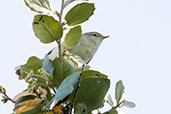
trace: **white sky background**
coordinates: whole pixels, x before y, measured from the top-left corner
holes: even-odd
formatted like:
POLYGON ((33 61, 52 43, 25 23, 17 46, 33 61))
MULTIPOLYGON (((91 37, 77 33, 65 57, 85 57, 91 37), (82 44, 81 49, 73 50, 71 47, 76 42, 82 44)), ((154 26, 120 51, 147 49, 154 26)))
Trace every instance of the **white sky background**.
MULTIPOLYGON (((170 54, 171 46, 171 0, 90 0, 96 3, 96 11, 94 16, 90 18, 90 20, 84 23, 82 27, 84 32, 91 31, 98 31, 106 35, 110 35, 111 37, 104 41, 97 53, 90 64, 92 68, 100 71, 108 75, 111 80, 111 84, 110 93, 114 96, 114 92, 115 84, 119 79, 123 80, 126 90, 126 98, 136 103, 137 107, 133 109, 122 108, 122 110, 127 114, 171 114, 170 106, 171 98, 171 82, 171 52, 170 54)), ((19 81, 13 70, 17 65, 24 64, 30 56, 34 55, 43 58, 45 53, 55 46, 55 42, 49 45, 42 44, 34 35, 32 28, 32 20, 35 13, 29 10, 25 5, 23 0, 3 0, 1 3, 0 12, 1 16, 0 21, 0 53, 1 51, 0 60, 0 68, 1 72, 0 79, 0 84, 7 88, 7 93, 13 97, 27 86, 23 81, 19 81)), ((9 114, 13 108, 13 104, 9 103, 5 104, 0 103, 0 112, 4 114, 9 114)))

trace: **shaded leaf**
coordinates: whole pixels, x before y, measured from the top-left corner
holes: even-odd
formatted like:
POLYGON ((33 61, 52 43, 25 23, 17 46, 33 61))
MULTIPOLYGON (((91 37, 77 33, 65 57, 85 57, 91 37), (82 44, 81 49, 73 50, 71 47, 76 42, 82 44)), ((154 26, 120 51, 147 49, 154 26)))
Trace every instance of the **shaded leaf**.
POLYGON ((53 74, 53 71, 54 69, 52 61, 49 59, 48 55, 45 55, 43 64, 43 68, 45 71, 46 72, 51 75, 53 74))
POLYGON ((86 106, 86 104, 82 103, 77 103, 77 104, 74 108, 74 114, 88 114, 86 106))
POLYGON ((59 22, 52 17, 53 16, 41 15, 36 15, 34 18, 33 25, 33 29, 35 33, 35 34, 39 40, 43 43, 50 43, 61 38, 63 34, 63 30, 62 27, 59 22))
POLYGON ((47 96, 46 94, 47 100, 48 101, 50 101, 52 98, 50 90, 48 86, 49 85, 44 84, 40 86, 42 87, 41 88, 45 89, 47 92, 47 96))
POLYGON ((130 101, 127 101, 125 100, 122 105, 123 106, 125 106, 129 108, 135 108, 136 106, 136 104, 130 101))
POLYGON ((80 85, 76 99, 76 103, 75 106, 78 103, 85 103, 87 107, 88 113, 92 112, 91 111, 100 107, 109 88, 110 84, 110 80, 105 78, 84 78, 86 79, 82 79, 80 85))
POLYGON ((118 111, 114 109, 111 109, 108 114, 118 114, 118 111))
POLYGON ((34 67, 32 67, 27 64, 23 64, 25 65, 21 65, 20 68, 20 73, 22 78, 23 78, 24 80, 28 73, 29 74, 32 70, 33 72, 33 74, 38 74, 39 76, 40 72, 40 68, 36 67, 38 68, 34 67))
POLYGON ((41 75, 34 74, 30 77, 37 79, 37 83, 41 83, 45 84, 47 80, 41 75))
POLYGON ((92 70, 87 70, 89 71, 84 71, 82 77, 82 78, 91 77, 96 77, 107 78, 107 75, 103 74, 98 71, 92 70))
POLYGON ((63 107, 60 103, 60 105, 55 107, 54 110, 57 114, 62 114, 63 108, 63 107))
POLYGON ((55 86, 58 87, 59 87, 59 86, 64 79, 68 76, 74 72, 74 70, 72 66, 63 58, 62 57, 60 58, 56 58, 53 62, 54 69, 53 74, 54 77, 52 81, 55 86))
POLYGON ((41 104, 43 100, 41 99, 37 99, 39 100, 28 100, 17 105, 15 107, 13 111, 16 113, 26 112, 27 111, 35 107, 36 106, 40 105, 41 104))
POLYGON ((86 21, 86 19, 87 21, 92 14, 93 16, 93 13, 95 9, 94 4, 92 3, 82 3, 80 4, 79 4, 75 6, 69 11, 65 17, 65 21, 66 20, 68 25, 71 26, 75 26, 73 25, 79 24, 86 21))
POLYGON ((46 14, 52 13, 53 15, 53 12, 50 6, 49 0, 24 0, 26 5, 32 10, 39 13, 48 13, 46 14))
POLYGON ((20 73, 22 78, 25 79, 26 75, 27 77, 27 71, 28 73, 32 70, 33 70, 29 65, 25 64, 26 65, 21 65, 20 68, 20 73))
POLYGON ((55 100, 60 101, 58 100, 62 100, 67 96, 73 92, 71 91, 73 91, 76 84, 77 82, 78 84, 78 80, 80 76, 80 73, 82 72, 75 72, 73 73, 64 79, 64 80, 59 87, 55 95, 51 101, 45 106, 47 109, 50 109, 51 105, 55 100))
POLYGON ((120 101, 124 92, 125 87, 124 86, 121 80, 116 83, 115 92, 115 98, 118 105, 120 101))
POLYGON ((64 42, 64 45, 69 49, 70 49, 75 46, 77 45, 80 40, 82 33, 81 26, 77 26, 71 29, 70 30, 66 35, 64 42))
POLYGON ((89 1, 87 0, 65 0, 65 6, 66 6, 71 3, 75 1, 89 1))

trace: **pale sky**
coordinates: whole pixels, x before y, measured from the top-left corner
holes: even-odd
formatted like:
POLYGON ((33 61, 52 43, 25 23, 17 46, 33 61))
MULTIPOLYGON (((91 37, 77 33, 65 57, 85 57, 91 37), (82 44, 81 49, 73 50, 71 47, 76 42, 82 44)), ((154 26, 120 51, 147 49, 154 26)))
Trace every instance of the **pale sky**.
MULTIPOLYGON (((126 96, 127 100, 134 101, 137 106, 133 109, 129 109, 125 108, 121 109, 125 114, 171 114, 170 106, 171 98, 170 99, 171 93, 171 52, 170 54, 171 46, 171 0, 90 0, 91 2, 95 2, 96 6, 95 14, 86 22, 82 26, 83 32, 96 31, 100 32, 105 35, 110 35, 110 38, 105 40, 96 54, 90 64, 94 70, 98 70, 108 75, 111 80, 111 84, 110 93, 114 99, 114 92, 115 84, 118 80, 122 79, 126 89, 126 96)), ((40 43, 38 39, 34 35, 32 28, 32 21, 35 13, 29 10, 25 5, 23 0, 3 0, 1 3, 0 12, 1 16, 0 21, 0 31, 1 35, 0 50, 1 54, 0 58, 1 68, 0 85, 1 85, 7 88, 7 93, 12 97, 21 91, 25 89, 27 85, 23 81, 19 81, 14 72, 14 68, 19 65, 25 63, 30 56, 36 56, 43 58, 44 54, 54 47, 57 44, 53 43, 48 45, 40 43)), ((2 114, 10 114, 13 108, 13 104, 9 103, 3 105, 0 101, 0 109, 2 114)))

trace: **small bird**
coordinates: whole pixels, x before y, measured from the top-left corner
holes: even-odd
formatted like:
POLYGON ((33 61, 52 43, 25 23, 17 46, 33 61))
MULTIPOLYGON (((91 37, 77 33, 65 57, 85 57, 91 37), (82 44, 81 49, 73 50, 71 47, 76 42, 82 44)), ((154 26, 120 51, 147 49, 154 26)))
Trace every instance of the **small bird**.
POLYGON ((90 62, 94 55, 97 51, 99 47, 104 39, 110 37, 108 36, 104 36, 101 34, 97 32, 90 32, 86 33, 82 34, 82 35, 79 42, 76 46, 71 49, 67 50, 70 52, 75 55, 77 55, 82 58, 84 62, 88 64, 90 62))
MULTIPOLYGON (((88 64, 92 59, 94 55, 97 51, 103 40, 109 37, 110 36, 104 36, 101 34, 97 32, 90 32, 82 34, 81 38, 80 39, 80 40, 77 45, 70 49, 66 49, 68 48, 64 46, 64 43, 62 43, 62 50, 64 50, 64 48, 72 54, 75 55, 79 56, 83 61, 84 63, 88 64)), ((54 53, 58 54, 58 49, 56 48, 57 49, 53 49, 50 56, 53 57, 51 56, 55 54, 54 53)))

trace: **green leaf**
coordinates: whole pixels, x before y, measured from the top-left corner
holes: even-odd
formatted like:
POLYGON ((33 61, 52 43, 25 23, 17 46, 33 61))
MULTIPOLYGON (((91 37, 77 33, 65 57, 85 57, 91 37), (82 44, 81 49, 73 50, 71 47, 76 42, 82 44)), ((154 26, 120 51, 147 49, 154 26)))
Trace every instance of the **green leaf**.
POLYGON ((52 61, 49 59, 48 55, 45 55, 43 64, 43 68, 45 71, 47 73, 51 75, 53 74, 53 71, 54 69, 52 61))
POLYGON ((86 79, 82 79, 80 85, 76 99, 76 103, 75 106, 78 103, 84 103, 86 104, 88 113, 92 112, 91 111, 100 107, 109 88, 110 84, 110 80, 105 78, 84 78, 86 79))
POLYGON ((53 12, 50 6, 49 0, 24 0, 26 5, 32 10, 39 13, 48 13, 46 14, 52 13, 53 15, 53 12))
POLYGON ((93 13, 95 9, 95 8, 93 3, 82 3, 80 4, 79 4, 74 7, 69 11, 65 17, 65 21, 66 20, 68 25, 70 26, 74 26, 74 25, 82 23, 89 19, 90 16, 94 14, 93 13))
POLYGON ((116 83, 115 92, 115 97, 117 104, 119 104, 121 99, 124 92, 125 87, 124 86, 121 80, 116 83))
POLYGON ((65 6, 66 6, 71 3, 75 1, 89 1, 87 0, 65 0, 65 6))
POLYGON ((125 100, 122 105, 123 106, 125 106, 129 108, 135 108, 136 106, 136 104, 130 101, 125 100))
POLYGON ((68 76, 74 72, 74 68, 63 58, 62 57, 60 58, 56 58, 53 62, 54 69, 53 74, 54 77, 52 81, 54 85, 58 88, 62 81, 68 76))
POLYGON ((75 46, 77 45, 80 40, 82 33, 81 26, 77 26, 71 29, 70 30, 66 35, 64 42, 64 45, 69 49, 70 49, 75 46))
POLYGON ((82 76, 82 80, 84 78, 90 77, 94 77, 107 78, 107 75, 103 74, 98 71, 92 70, 87 70, 89 71, 84 71, 82 76))
POLYGON ((55 95, 51 101, 44 107, 48 109, 49 109, 52 103, 56 100, 62 100, 67 96, 73 92, 71 91, 73 91, 76 84, 77 82, 78 84, 78 80, 80 76, 80 73, 82 72, 75 72, 73 73, 64 79, 60 86, 59 87, 55 95))
POLYGON ((52 17, 53 16, 41 15, 36 15, 34 18, 33 25, 33 29, 35 33, 35 34, 39 40, 43 43, 50 43, 61 38, 63 34, 63 30, 62 27, 59 22, 52 17))
POLYGON ((38 58, 34 56, 33 56, 29 58, 27 62, 27 63, 30 67, 37 68, 41 68, 42 66, 42 60, 41 60, 38 58))
POLYGON ((34 95, 26 95, 28 96, 23 96, 18 99, 15 103, 15 106, 18 105, 18 104, 28 100, 35 99, 37 97, 34 95))
POLYGON ((20 73, 22 78, 25 79, 26 75, 27 77, 27 73, 29 73, 32 69, 29 65, 25 64, 26 65, 21 65, 20 68, 20 73))
POLYGON ((111 109, 108 114, 118 114, 118 111, 114 109, 111 109))
POLYGON ((86 104, 82 103, 77 103, 77 104, 74 108, 74 114, 88 114, 86 106, 86 104))

